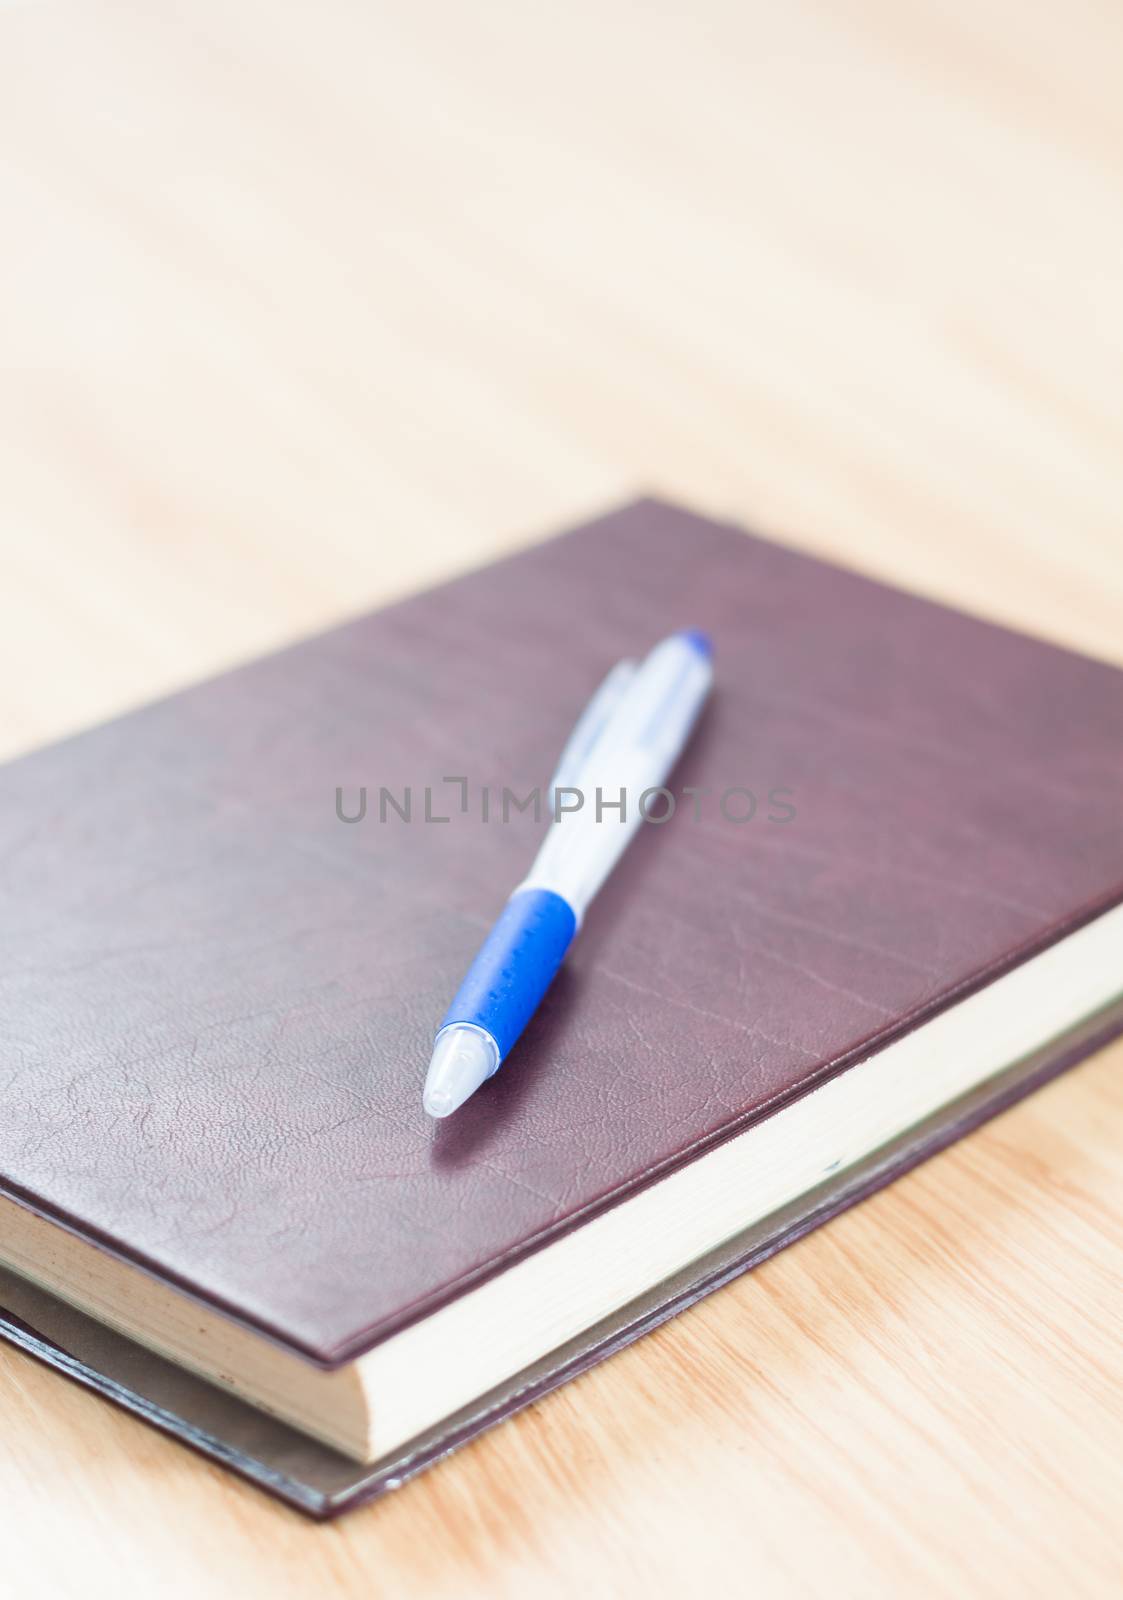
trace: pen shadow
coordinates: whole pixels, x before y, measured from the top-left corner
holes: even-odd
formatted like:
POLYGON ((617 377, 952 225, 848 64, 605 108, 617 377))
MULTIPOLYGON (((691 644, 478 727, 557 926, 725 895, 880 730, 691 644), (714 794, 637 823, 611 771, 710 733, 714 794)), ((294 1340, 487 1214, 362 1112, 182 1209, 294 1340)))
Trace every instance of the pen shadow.
POLYGON ((556 1045, 579 1001, 584 984, 583 976, 564 964, 554 979, 539 1008, 516 1045, 509 1062, 459 1110, 434 1128, 430 1156, 434 1167, 451 1171, 471 1164, 492 1147, 501 1143, 511 1125, 516 1122, 534 1091, 541 1071, 548 1070, 559 1054, 556 1045))

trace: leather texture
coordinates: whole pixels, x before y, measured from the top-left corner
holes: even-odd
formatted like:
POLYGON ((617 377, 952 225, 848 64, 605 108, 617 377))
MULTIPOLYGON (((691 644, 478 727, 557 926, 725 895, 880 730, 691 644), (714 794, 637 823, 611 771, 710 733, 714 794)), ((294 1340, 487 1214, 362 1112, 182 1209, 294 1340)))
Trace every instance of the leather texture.
POLYGON ((1123 672, 977 621, 656 501, 643 501, 506 560, 6 766, 0 776, 0 989, 5 1093, 0 1178, 16 1197, 322 1364, 348 1359, 565 1230, 868 1054, 1123 897, 1123 672), (591 910, 563 968, 505 1068, 453 1119, 431 1123, 419 1101, 434 1031, 502 901, 526 871, 545 824, 498 801, 542 785, 585 699, 613 662, 684 626, 702 626, 716 642, 716 695, 669 785, 682 798, 671 822, 643 830, 591 910), (410 822, 380 796, 412 797, 410 822))
POLYGON ((391 1455, 365 1467, 359 1465, 117 1333, 28 1282, 0 1268, 0 1337, 314 1518, 330 1518, 396 1488, 466 1442, 622 1348, 881 1187, 1110 1040, 1123 1030, 1122 1001, 903 1135, 845 1172, 841 1172, 631 1303, 391 1455))

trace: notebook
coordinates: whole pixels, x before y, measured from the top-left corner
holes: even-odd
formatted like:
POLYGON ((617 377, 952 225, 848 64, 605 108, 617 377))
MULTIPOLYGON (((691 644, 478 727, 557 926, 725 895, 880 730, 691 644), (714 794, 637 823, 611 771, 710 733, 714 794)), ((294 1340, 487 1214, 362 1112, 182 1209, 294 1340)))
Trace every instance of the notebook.
POLYGON ((935 605, 661 502, 646 499, 490 566, 5 766, 0 782, 3 1116, 0 1126, 0 1330, 7 1339, 316 1516, 384 1491, 863 1196, 1123 1030, 1123 672, 935 605), (447 1123, 426 1118, 419 1097, 436 1025, 487 928, 541 841, 549 773, 581 706, 614 661, 688 625, 715 640, 716 693, 658 808, 598 898, 545 1002, 502 1071, 447 1123))

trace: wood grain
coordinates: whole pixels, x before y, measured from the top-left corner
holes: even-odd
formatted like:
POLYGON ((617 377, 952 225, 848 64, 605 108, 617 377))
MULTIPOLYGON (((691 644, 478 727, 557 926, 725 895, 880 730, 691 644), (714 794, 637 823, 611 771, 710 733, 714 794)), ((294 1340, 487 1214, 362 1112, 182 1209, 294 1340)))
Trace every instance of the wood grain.
MULTIPOLYGON (((807 3, 592 4, 212 0, 57 4, 0 0, 0 742, 12 754, 489 556, 638 488, 652 488, 994 617, 1120 660, 1123 313, 1123 20, 1108 0, 807 3)), ((10 1592, 37 1595, 589 1596, 717 1591, 769 1596, 1112 1595, 1120 1590, 1123 1048, 1114 1048, 881 1195, 370 1510, 315 1528, 11 1351, 0 1352, 0 1500, 10 1592)))

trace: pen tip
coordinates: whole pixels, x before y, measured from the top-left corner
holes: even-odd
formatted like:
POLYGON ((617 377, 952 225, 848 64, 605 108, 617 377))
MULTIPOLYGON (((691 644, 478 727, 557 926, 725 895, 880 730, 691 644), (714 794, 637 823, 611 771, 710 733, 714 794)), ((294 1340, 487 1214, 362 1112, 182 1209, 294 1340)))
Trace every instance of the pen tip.
POLYGON ((713 644, 709 635, 700 629, 693 628, 681 630, 679 637, 705 659, 710 660, 713 656, 713 644))
POLYGON ((451 1091, 441 1086, 430 1087, 426 1086, 423 1095, 423 1107, 429 1116, 437 1119, 441 1119, 450 1115, 453 1110, 457 1109, 457 1103, 451 1091))
POLYGON ((488 1032, 474 1025, 453 1023, 442 1029, 436 1040, 423 1092, 423 1108, 432 1118, 445 1118, 460 1107, 499 1067, 499 1051, 495 1041, 488 1032))

